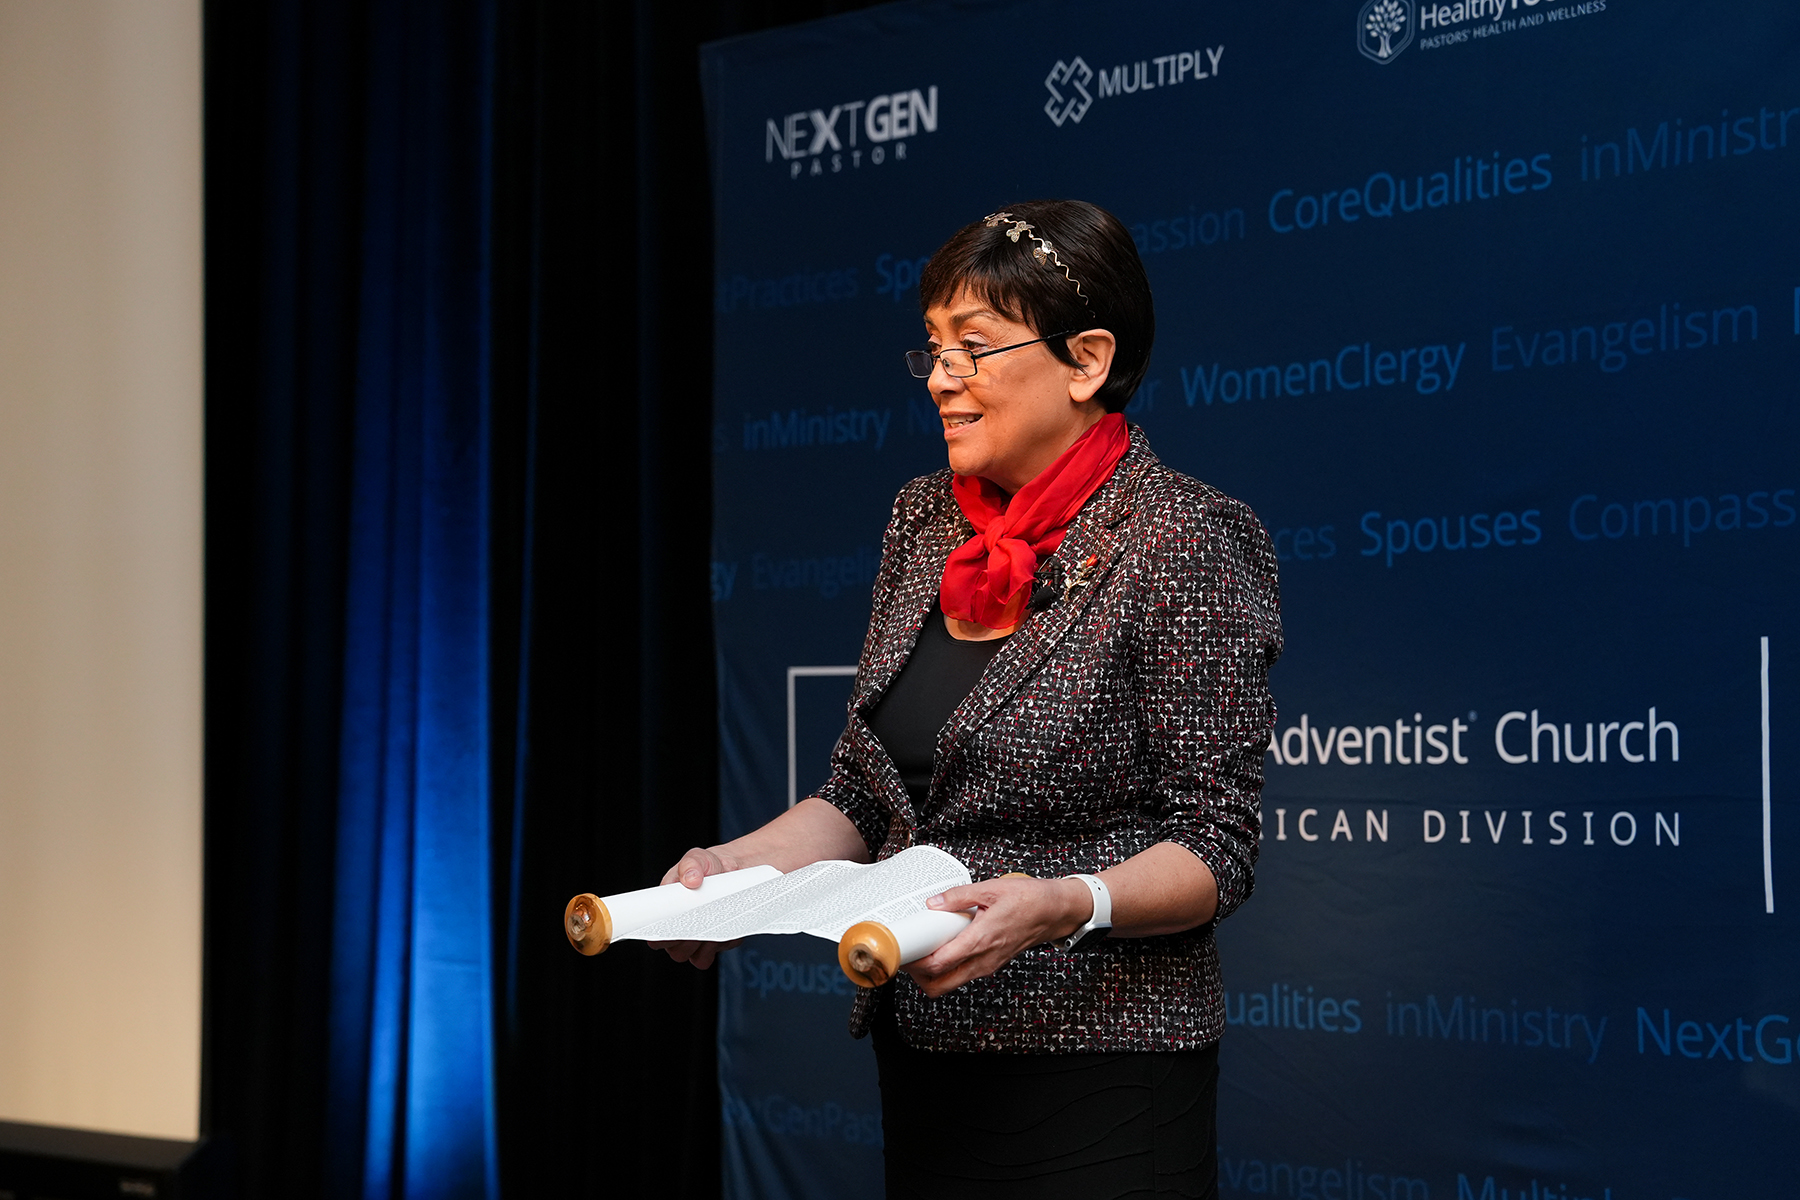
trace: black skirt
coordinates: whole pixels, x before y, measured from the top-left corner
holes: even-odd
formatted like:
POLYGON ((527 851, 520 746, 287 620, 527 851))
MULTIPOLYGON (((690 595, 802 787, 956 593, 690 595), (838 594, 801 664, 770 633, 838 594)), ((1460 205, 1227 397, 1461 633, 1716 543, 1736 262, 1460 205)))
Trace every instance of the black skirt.
POLYGON ((1211 1200, 1217 1196, 1216 1129, 1217 1043, 1202 1050, 1113 1054, 940 1053, 913 1049, 902 1042, 890 1005, 884 1003, 871 1025, 883 1104, 887 1200, 1009 1200, 1111 1200, 1128 1197, 1188 1197, 1211 1200))

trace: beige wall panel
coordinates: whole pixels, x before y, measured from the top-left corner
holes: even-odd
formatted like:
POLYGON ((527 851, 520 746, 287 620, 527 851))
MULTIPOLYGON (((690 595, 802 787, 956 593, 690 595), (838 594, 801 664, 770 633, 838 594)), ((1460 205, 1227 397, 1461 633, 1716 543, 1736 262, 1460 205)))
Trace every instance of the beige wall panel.
POLYGON ((201 294, 200 29, 198 0, 0 0, 0 1118, 175 1137, 195 1136, 198 1110, 201 894, 201 294))

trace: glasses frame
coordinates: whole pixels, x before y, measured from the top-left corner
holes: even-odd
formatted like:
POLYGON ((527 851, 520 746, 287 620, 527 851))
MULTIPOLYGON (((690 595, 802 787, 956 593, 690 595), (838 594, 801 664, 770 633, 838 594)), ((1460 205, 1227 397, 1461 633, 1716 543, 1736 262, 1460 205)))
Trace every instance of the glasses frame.
POLYGON ((980 351, 971 351, 961 346, 935 352, 922 349, 906 351, 908 370, 914 378, 927 379, 934 373, 937 365, 943 365, 947 375, 952 378, 962 379, 973 378, 978 372, 978 360, 997 354, 1076 335, 1081 330, 1069 330, 1022 342, 980 351), (967 375, 960 375, 952 372, 941 356, 948 352, 957 352, 970 355, 971 369, 967 375), (921 376, 914 362, 914 355, 923 355, 934 365, 921 376))

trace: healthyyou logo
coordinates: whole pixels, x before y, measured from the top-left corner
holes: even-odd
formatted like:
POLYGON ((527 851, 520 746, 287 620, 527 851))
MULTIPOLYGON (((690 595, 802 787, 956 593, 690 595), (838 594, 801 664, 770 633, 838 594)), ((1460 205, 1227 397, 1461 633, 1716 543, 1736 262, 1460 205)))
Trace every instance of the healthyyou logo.
POLYGON ((1412 0, 1368 0, 1359 11, 1357 19, 1357 43, 1359 51, 1368 59, 1382 65, 1389 63, 1410 45, 1416 30, 1415 12, 1412 0))

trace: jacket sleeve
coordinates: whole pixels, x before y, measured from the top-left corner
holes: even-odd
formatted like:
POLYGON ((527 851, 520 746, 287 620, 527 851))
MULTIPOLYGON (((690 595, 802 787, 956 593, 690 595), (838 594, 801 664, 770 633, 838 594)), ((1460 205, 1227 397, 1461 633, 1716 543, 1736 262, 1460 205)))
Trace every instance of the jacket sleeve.
MULTIPOLYGON (((937 476, 926 476, 908 483, 897 496, 884 536, 880 561, 872 589, 871 617, 859 663, 853 697, 865 694, 868 679, 878 666, 874 660, 882 643, 879 633, 889 616, 905 570, 909 550, 929 507, 924 501, 937 476)), ((874 735, 851 714, 845 732, 839 738, 830 757, 830 775, 815 794, 847 815, 863 838, 872 858, 878 854, 890 829, 890 814, 877 796, 867 755, 875 743, 874 735)))
POLYGON ((850 732, 847 728, 837 741, 831 756, 829 777, 815 794, 848 816, 867 845, 871 859, 877 857, 886 838, 890 823, 889 815, 878 799, 850 732))
POLYGON ((1267 673, 1282 649, 1276 558, 1268 534, 1247 506, 1214 493, 1193 496, 1163 524, 1148 549, 1147 593, 1137 667, 1138 698, 1153 774, 1151 809, 1160 824, 1160 838, 1186 847, 1207 864, 1218 882, 1219 902, 1215 924, 1236 909, 1252 892, 1261 825, 1260 804, 1264 757, 1276 719, 1267 673))

